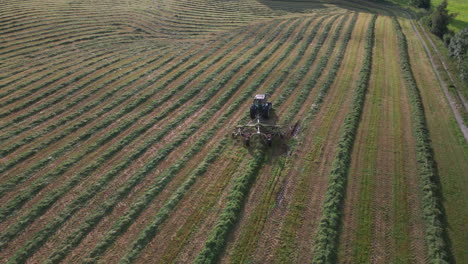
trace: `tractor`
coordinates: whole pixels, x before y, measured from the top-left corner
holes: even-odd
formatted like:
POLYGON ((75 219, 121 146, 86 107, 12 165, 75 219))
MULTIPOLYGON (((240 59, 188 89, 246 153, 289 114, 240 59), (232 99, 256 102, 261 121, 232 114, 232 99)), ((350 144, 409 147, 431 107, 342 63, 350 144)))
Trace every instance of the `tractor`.
POLYGON ((272 109, 272 103, 268 101, 269 95, 265 94, 258 94, 254 97, 254 101, 250 107, 250 116, 252 120, 257 119, 263 118, 264 119, 268 119, 270 114, 270 112, 272 109))
POLYGON ((268 146, 272 146, 272 141, 274 137, 278 137, 283 138, 283 134, 280 126, 276 124, 276 118, 273 114, 273 110, 272 103, 267 100, 271 97, 267 94, 257 94, 254 98, 253 102, 250 107, 250 115, 251 121, 244 125, 240 125, 236 126, 235 130, 232 134, 233 138, 242 137, 246 146, 250 146, 250 142, 252 138, 256 136, 262 139, 268 146))

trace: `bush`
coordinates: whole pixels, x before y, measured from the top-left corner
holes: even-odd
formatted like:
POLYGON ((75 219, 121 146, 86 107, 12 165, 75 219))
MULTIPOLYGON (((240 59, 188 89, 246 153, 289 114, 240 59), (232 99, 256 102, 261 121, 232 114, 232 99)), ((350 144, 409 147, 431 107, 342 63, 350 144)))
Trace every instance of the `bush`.
POLYGON ((444 0, 434 11, 431 15, 431 22, 430 29, 431 27, 431 32, 436 35, 440 38, 442 39, 444 35, 444 34, 449 33, 448 27, 447 27, 451 19, 457 15, 455 14, 449 14, 447 8, 447 0, 444 0))
POLYGON ((411 5, 412 5, 419 8, 429 9, 431 5, 431 1, 429 0, 412 0, 410 1, 411 5))
POLYGON ((458 68, 460 72, 460 76, 464 81, 468 81, 468 28, 465 28, 459 32, 452 37, 448 46, 449 50, 450 56, 454 57, 457 60, 458 68))

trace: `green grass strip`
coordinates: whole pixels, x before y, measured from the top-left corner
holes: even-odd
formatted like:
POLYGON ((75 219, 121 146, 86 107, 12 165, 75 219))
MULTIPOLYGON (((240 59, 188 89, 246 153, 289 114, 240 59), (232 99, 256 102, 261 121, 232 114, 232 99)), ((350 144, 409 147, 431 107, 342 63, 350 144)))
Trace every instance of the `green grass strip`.
POLYGON ((352 101, 351 109, 346 116, 332 166, 322 211, 322 217, 318 225, 314 250, 313 263, 336 263, 336 253, 338 245, 339 231, 342 213, 341 211, 346 189, 346 180, 352 153, 355 136, 359 125, 362 112, 364 107, 365 97, 371 73, 372 61, 372 54, 374 42, 374 29, 377 16, 374 14, 369 25, 366 37, 365 54, 362 67, 352 101))
POLYGON ((424 111, 424 105, 411 68, 410 58, 408 52, 408 46, 406 38, 396 17, 392 17, 397 34, 400 56, 400 62, 403 76, 405 80, 408 90, 412 113, 413 135, 416 142, 416 155, 420 179, 421 194, 423 211, 423 218, 425 222, 425 237, 430 263, 451 263, 452 256, 447 243, 447 232, 443 223, 445 218, 444 211, 440 196, 441 191, 438 185, 438 176, 432 148, 430 136, 424 111))

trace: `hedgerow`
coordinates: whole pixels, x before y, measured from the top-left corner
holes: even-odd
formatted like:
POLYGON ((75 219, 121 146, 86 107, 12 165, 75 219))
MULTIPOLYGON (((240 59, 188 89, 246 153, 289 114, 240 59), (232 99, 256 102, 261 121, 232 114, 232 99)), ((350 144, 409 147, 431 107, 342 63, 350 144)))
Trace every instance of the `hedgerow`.
POLYGON ((420 180, 422 203, 423 218, 425 223, 425 238, 428 251, 428 258, 431 263, 450 263, 450 252, 446 238, 446 230, 442 220, 445 218, 443 206, 440 197, 440 190, 437 183, 438 174, 431 145, 431 141, 424 110, 423 102, 412 71, 406 38, 396 17, 392 17, 397 34, 400 57, 400 62, 403 76, 405 80, 409 96, 411 108, 413 133, 416 143, 416 155, 420 180))
POLYGON ((372 53, 374 42, 374 29, 377 16, 374 14, 369 25, 366 37, 365 54, 362 67, 352 101, 351 110, 346 116, 336 151, 335 157, 333 161, 322 211, 322 217, 319 223, 316 234, 314 250, 313 263, 336 263, 336 251, 338 242, 340 221, 341 221, 341 209, 344 198, 346 185, 346 180, 350 162, 356 132, 359 125, 360 119, 364 105, 365 97, 370 77, 372 64, 372 53))

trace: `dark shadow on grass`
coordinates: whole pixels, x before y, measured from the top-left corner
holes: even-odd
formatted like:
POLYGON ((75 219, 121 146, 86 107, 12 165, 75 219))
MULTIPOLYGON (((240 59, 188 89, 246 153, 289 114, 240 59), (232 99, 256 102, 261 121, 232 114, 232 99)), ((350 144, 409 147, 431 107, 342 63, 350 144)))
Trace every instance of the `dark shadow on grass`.
MULTIPOLYGON (((278 12, 298 13, 310 13, 332 8, 335 7, 340 8, 354 12, 358 12, 382 15, 393 15, 406 18, 405 14, 400 11, 404 8, 393 3, 380 0, 375 0, 371 1, 365 0, 296 0, 258 0, 258 2, 278 12)), ((406 10, 410 12, 412 11, 406 10)))

